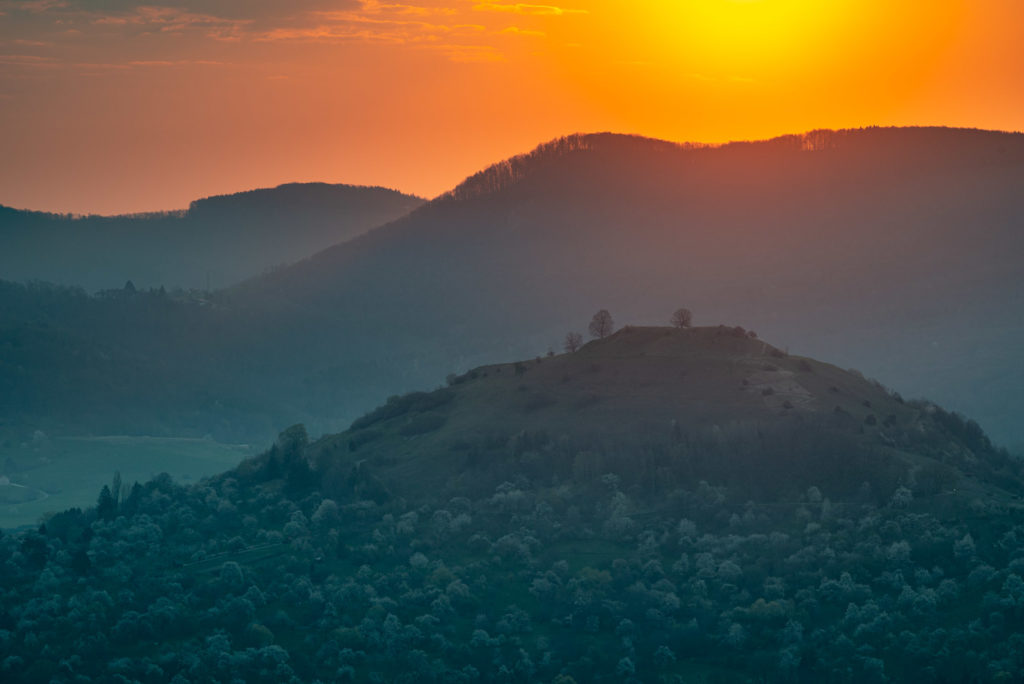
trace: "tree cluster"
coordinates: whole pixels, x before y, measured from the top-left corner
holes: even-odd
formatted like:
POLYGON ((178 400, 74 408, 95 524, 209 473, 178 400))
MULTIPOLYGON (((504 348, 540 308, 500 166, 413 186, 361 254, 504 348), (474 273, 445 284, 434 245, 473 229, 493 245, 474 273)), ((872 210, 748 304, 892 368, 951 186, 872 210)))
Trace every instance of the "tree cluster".
MULTIPOLYGON (((259 464, 186 488, 163 476, 143 485, 104 487, 96 508, 53 515, 39 530, 0 536, 0 671, 5 682, 291 682, 690 681, 712 670, 720 681, 1012 681, 1024 675, 1020 627, 1024 614, 1024 525, 978 502, 971 516, 939 517, 910 488, 899 486, 890 494, 847 495, 829 485, 807 487, 777 501, 753 500, 741 485, 702 480, 673 482, 666 491, 629 469, 643 458, 610 460, 579 453, 572 473, 552 485, 548 477, 520 472, 488 493, 414 504, 362 496, 356 483, 327 494, 310 475, 306 433, 298 426, 287 431, 259 464)), ((558 443, 528 434, 517 441, 520 459, 558 443)))

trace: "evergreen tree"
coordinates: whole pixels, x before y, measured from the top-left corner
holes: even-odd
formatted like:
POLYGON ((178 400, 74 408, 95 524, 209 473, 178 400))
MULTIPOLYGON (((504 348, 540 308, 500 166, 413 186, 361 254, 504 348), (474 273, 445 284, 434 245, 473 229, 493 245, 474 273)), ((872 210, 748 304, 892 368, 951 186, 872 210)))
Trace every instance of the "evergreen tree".
POLYGON ((114 498, 109 486, 104 485, 98 498, 97 505, 97 515, 100 520, 111 520, 115 518, 117 513, 117 503, 114 498))

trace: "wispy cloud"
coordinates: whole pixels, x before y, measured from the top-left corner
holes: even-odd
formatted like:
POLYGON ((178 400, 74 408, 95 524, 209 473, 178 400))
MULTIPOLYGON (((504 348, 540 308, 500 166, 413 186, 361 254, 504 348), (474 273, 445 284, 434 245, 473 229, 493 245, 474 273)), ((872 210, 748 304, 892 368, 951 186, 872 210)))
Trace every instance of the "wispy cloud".
POLYGON ((34 13, 42 13, 54 9, 65 8, 69 6, 67 0, 22 0, 20 1, 10 2, 6 5, 13 9, 34 13))
MULTIPOLYGON (((7 45, 50 47, 67 39, 112 41, 150 34, 194 40, 247 41, 266 43, 306 42, 391 44, 432 51, 456 62, 500 61, 505 58, 501 50, 500 36, 544 38, 547 33, 528 24, 504 27, 493 20, 479 21, 482 12, 538 17, 583 14, 587 12, 553 5, 465 0, 287 0, 73 0, 0 0, 0 12, 14 12, 19 33, 7 34, 7 45), (19 44, 10 41, 16 34, 19 44)), ((167 54, 166 50, 150 62, 159 64, 167 54)), ((145 60, 149 55, 134 53, 131 57, 145 60)), ((0 46, 4 37, 4 27, 0 26, 0 46)))
POLYGON ((526 15, 536 15, 559 16, 575 14, 588 14, 588 10, 563 8, 558 6, 548 5, 513 3, 488 3, 477 3, 472 9, 479 11, 498 12, 521 14, 526 15))
POLYGON ((213 60, 202 60, 184 59, 182 60, 135 60, 128 62, 128 66, 139 67, 165 67, 188 66, 225 66, 230 63, 213 60))
POLYGON ((460 12, 455 8, 442 6, 434 6, 388 3, 383 3, 376 0, 364 0, 361 4, 360 10, 365 13, 373 14, 380 13, 388 13, 423 16, 438 15, 455 15, 460 12))
POLYGON ((439 52, 452 61, 468 63, 475 62, 498 62, 505 61, 506 57, 492 45, 464 45, 454 44, 444 45, 438 45, 426 46, 428 49, 439 52))
POLYGON ((529 37, 545 37, 546 33, 542 31, 524 29, 514 26, 510 26, 500 31, 501 34, 505 34, 529 37))
POLYGON ((104 62, 64 60, 46 56, 19 54, 0 54, 0 65, 42 69, 73 69, 91 71, 121 71, 133 69, 157 67, 220 66, 230 66, 230 63, 221 61, 196 59, 160 60, 133 60, 122 62, 104 62))
POLYGON ((237 40, 241 38, 243 30, 252 21, 247 19, 230 19, 208 14, 191 12, 174 7, 152 6, 141 6, 128 13, 111 14, 95 16, 92 20, 93 24, 111 26, 131 26, 154 32, 169 33, 180 33, 191 30, 200 30, 209 37, 221 40, 237 40))
POLYGON ((15 54, 0 54, 0 65, 25 67, 30 68, 53 68, 59 66, 59 62, 55 58, 37 55, 15 54))
POLYGON ((255 34, 253 39, 265 42, 292 41, 387 44, 400 45, 434 52, 456 62, 488 62, 503 61, 505 57, 496 46, 480 43, 479 37, 487 32, 488 28, 480 23, 459 22, 461 12, 450 7, 388 3, 366 0, 357 9, 307 12, 308 23, 277 27, 255 34))

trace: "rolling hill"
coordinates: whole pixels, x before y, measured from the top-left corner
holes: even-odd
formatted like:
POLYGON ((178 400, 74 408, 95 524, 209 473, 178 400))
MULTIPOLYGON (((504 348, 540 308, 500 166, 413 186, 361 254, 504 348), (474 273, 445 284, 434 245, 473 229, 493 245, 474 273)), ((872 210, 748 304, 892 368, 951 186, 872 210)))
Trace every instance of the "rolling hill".
POLYGON ((1022 462, 993 447, 980 429, 931 403, 908 401, 853 372, 781 350, 733 326, 684 329, 629 327, 569 354, 482 366, 450 379, 448 388, 394 397, 340 433, 311 442, 299 424, 284 431, 270 450, 219 476, 181 487, 165 476, 130 485, 117 476, 99 492, 96 506, 49 515, 38 528, 0 536, 0 657, 6 682, 77 680, 312 682, 624 682, 1012 681, 1024 672, 1020 657, 1023 586, 1022 462))
POLYGON ((423 200, 386 189, 317 183, 287 185, 197 200, 185 211, 135 215, 74 217, 0 207, 0 278, 15 281, 36 280, 81 287, 93 291, 122 287, 130 279, 137 288, 207 289, 224 287, 298 260, 399 217, 418 206, 423 200))
POLYGON ((798 352, 827 358, 897 384, 914 396, 928 396, 978 419, 1002 442, 1024 442, 1018 417, 1024 408, 1023 378, 1015 371, 1024 324, 1020 258, 1024 253, 1024 134, 927 128, 830 131, 710 148, 613 135, 572 136, 478 173, 447 195, 361 239, 245 285, 232 299, 277 308, 286 325, 318 330, 323 340, 344 338, 346 362, 388 359, 389 391, 418 386, 449 371, 509 355, 523 356, 558 347, 568 325, 580 330, 592 311, 608 307, 623 323, 660 324, 679 305, 689 306, 704 323, 737 319, 798 352))
POLYGON ((993 446, 976 423, 964 420, 928 402, 912 402, 859 374, 808 358, 791 356, 741 328, 722 326, 684 329, 627 326, 609 337, 592 341, 576 352, 514 363, 483 366, 450 378, 447 388, 397 397, 355 421, 349 430, 314 443, 308 456, 331 494, 331 483, 373 481, 381 491, 409 502, 455 496, 483 496, 505 481, 525 477, 538 485, 591 481, 608 472, 616 473, 625 488, 636 487, 655 499, 679 484, 705 479, 727 485, 758 501, 794 497, 816 485, 835 499, 851 498, 866 482, 884 502, 899 485, 910 485, 922 496, 978 493, 982 481, 1005 502, 1023 493, 1019 462, 993 446))
POLYGON ((582 330, 593 310, 607 307, 620 323, 659 324, 680 304, 692 308, 701 324, 738 319, 793 353, 825 357, 901 387, 911 397, 925 396, 977 420, 1002 444, 1024 443, 1019 416, 1024 409, 1019 354, 1024 322, 1020 264, 1024 239, 1024 135, 961 129, 880 128, 821 132, 710 148, 608 134, 569 136, 484 170, 447 194, 386 225, 294 264, 222 291, 193 306, 141 295, 53 304, 54 295, 7 287, 5 308, 6 364, 0 371, 18 422, 81 426, 91 421, 121 430, 230 434, 249 442, 266 438, 275 425, 303 422, 315 433, 336 431, 385 396, 437 383, 449 373, 512 357, 531 357, 559 347, 568 329, 582 330))

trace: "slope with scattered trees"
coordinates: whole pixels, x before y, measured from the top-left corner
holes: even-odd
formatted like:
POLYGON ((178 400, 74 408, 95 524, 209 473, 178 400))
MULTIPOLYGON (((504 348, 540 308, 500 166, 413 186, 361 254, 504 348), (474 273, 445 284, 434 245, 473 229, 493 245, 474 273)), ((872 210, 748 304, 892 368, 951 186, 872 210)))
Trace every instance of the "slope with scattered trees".
POLYGON ((1024 582, 1021 470, 967 422, 933 405, 912 404, 856 375, 811 359, 791 357, 737 327, 624 329, 565 356, 478 368, 436 392, 397 396, 340 434, 311 442, 300 425, 283 432, 272 449, 225 474, 185 488, 162 476, 144 484, 105 486, 95 508, 55 514, 37 529, 0 536, 0 671, 5 682, 147 681, 353 682, 749 682, 1013 681, 1022 677, 1020 624, 1024 582))

